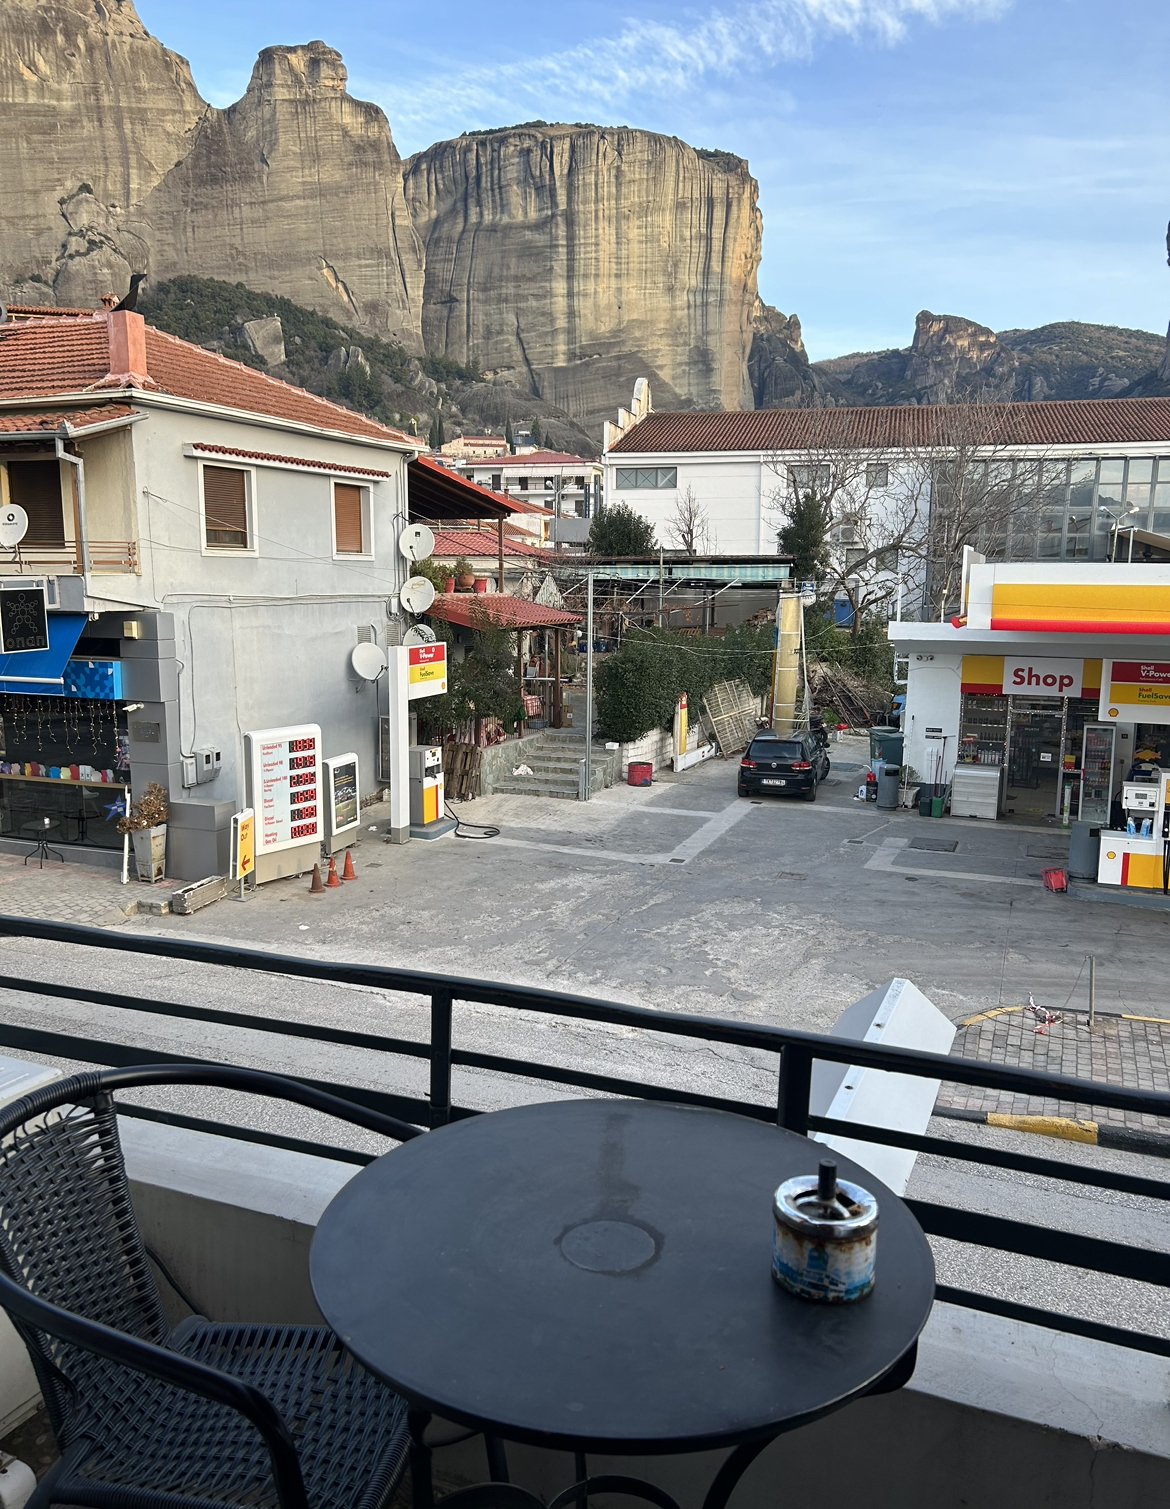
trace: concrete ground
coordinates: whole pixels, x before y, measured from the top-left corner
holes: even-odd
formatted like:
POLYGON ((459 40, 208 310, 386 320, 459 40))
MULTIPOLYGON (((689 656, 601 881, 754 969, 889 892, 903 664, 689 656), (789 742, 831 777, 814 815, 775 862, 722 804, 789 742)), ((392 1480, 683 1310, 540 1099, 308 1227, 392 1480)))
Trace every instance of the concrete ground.
MULTIPOLYGON (((734 765, 717 760, 644 788, 600 791, 590 804, 501 795, 458 806, 462 821, 500 826, 499 837, 389 846, 381 841, 382 812, 370 810, 356 854, 358 880, 322 896, 308 895, 307 879, 274 882, 244 904, 226 900, 191 917, 120 917, 125 932, 201 939, 311 957, 388 964, 570 991, 656 1008, 828 1031, 845 1006, 894 975, 909 977, 953 1020, 1029 1000, 1054 1010, 1086 1006, 1085 955, 1096 955, 1098 1008, 1170 1020, 1164 982, 1170 910, 1097 901, 1090 886, 1064 896, 1043 890, 1039 872, 1068 850, 1060 830, 886 813, 854 800, 867 753, 858 739, 832 747, 834 770, 815 802, 737 799, 734 765)), ((5 973, 423 1040, 426 1012, 418 999, 273 976, 231 976, 212 968, 9 939, 0 943, 5 973)), ((770 1102, 775 1095, 775 1060, 754 1052, 481 1007, 458 1006, 456 1045, 770 1102)), ((423 1061, 3 990, 3 1021, 424 1094, 423 1061)), ((1098 1235, 1122 1234, 1143 1245, 1166 1246, 1164 1207, 1156 1202, 922 1157, 910 1192, 1098 1235)), ((940 1242, 940 1276, 1023 1300, 1170 1335, 1170 1307, 1143 1286, 940 1242)), ((173 1107, 370 1148, 378 1141, 317 1119, 213 1091, 152 1097, 173 1107)), ((1162 1174, 1161 1162, 939 1120, 936 1135, 1020 1148, 1032 1154, 1162 1174)), ((571 1092, 474 1070, 455 1071, 456 1102, 482 1108, 571 1092)), ((20 880, 0 877, 0 910, 71 916, 73 876, 61 878, 61 911, 37 878, 36 907, 21 903, 20 880)), ((107 874, 90 882, 102 905, 116 908, 128 890, 107 874)))

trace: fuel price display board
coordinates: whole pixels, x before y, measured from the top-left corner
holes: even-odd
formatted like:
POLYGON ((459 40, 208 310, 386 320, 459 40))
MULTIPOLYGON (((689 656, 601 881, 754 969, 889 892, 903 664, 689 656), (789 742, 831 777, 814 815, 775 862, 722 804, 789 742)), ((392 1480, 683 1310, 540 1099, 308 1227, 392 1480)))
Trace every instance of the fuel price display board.
POLYGON ((319 840, 325 828, 321 780, 321 731, 319 725, 298 725, 246 734, 250 786, 249 797, 256 816, 256 852, 270 853, 319 840))

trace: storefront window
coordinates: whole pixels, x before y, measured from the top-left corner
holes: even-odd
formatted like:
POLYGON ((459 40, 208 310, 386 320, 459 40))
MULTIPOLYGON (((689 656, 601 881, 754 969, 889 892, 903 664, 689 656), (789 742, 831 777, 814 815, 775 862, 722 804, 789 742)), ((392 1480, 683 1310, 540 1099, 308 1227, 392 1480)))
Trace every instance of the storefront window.
POLYGON ((1087 558, 1092 554, 1091 531, 1093 515, 1093 498, 1096 473, 1096 463, 1090 460, 1073 462, 1071 469, 1068 508, 1068 522, 1065 546, 1065 555, 1070 558, 1087 558))
POLYGON ((44 833, 52 843, 119 849, 123 841, 116 828, 129 771, 126 719, 113 701, 97 699, 0 694, 0 834, 30 843, 44 833))
POLYGON ((1150 528, 1156 533, 1170 533, 1170 458, 1165 457, 1158 460, 1157 469, 1157 478, 1153 493, 1153 510, 1150 528))
POLYGON ((965 693, 962 698, 958 759, 960 763, 971 763, 999 765, 1003 764, 1007 727, 1007 712, 1009 699, 1005 696, 965 693))

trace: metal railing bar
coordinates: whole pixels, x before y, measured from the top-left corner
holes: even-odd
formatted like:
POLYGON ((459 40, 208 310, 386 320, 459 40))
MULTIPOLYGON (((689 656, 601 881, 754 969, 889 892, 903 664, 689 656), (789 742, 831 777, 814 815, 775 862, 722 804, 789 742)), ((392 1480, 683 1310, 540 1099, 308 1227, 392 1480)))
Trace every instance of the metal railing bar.
POLYGON ((1000 1167, 1016 1171, 1162 1200, 1170 1200, 1170 1182, 1121 1173, 1099 1170, 1083 1165, 1061 1163, 1051 1159, 1035 1157, 967 1143, 810 1115, 808 1119, 810 1129, 848 1138, 855 1141, 871 1142, 901 1147, 963 1161, 1000 1167))
POLYGON ((927 1234, 1071 1266, 1170 1288, 1170 1254, 1160 1251, 937 1204, 904 1196, 904 1202, 927 1234))
POLYGON ((981 1311, 1051 1330, 1073 1334, 1114 1345, 1170 1358, 1170 1340, 1079 1318, 1058 1312, 1049 1311, 970 1291, 939 1284, 934 1292, 936 1301, 981 1311))
POLYGON ((437 991, 450 992, 454 1001, 470 1002, 645 1029, 669 1035, 691 1037, 777 1052, 789 1045, 807 1050, 817 1059, 994 1089, 1002 1089, 1087 1106, 1104 1106, 1170 1118, 1170 1092, 1134 1089, 904 1048, 891 1048, 799 1031, 654 1010, 536 989, 377 966, 342 965, 215 944, 109 932, 105 929, 0 915, 0 936, 24 936, 116 951, 185 959, 191 962, 354 984, 428 997, 437 991))
POLYGON ((430 1057, 430 1047, 427 1043, 252 1015, 245 1013, 152 1000, 90 989, 0 975, 0 988, 29 994, 76 1001, 144 1013, 205 1022, 386 1052, 393 1052, 424 1059, 430 1057))
MULTIPOLYGON (((248 1067, 236 1065, 225 1065, 223 1061, 96 1040, 0 1023, 0 1046, 13 1047, 107 1067, 130 1067, 149 1064, 183 1064, 216 1067, 248 1067)), ((428 1125, 430 1105, 422 1099, 288 1073, 286 1077, 422 1127, 428 1125)))
POLYGON ((454 1065, 495 1071, 529 1079, 605 1091, 626 1098, 639 1098, 725 1111, 773 1123, 776 1115, 771 1106, 677 1089, 645 1082, 622 1079, 501 1056, 452 1049, 451 1060, 454 1065))
POLYGON ((172 1126, 280 1149, 364 1166, 374 1161, 379 1155, 241 1127, 237 1125, 208 1121, 204 1119, 116 1101, 115 1110, 118 1115, 172 1126))

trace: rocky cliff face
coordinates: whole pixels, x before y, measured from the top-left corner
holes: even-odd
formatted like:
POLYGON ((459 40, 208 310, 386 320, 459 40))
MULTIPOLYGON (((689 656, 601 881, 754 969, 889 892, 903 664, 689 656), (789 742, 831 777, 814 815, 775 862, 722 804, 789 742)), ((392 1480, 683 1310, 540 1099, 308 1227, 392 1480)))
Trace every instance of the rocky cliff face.
POLYGON ((539 124, 474 134, 434 146, 408 161, 405 184, 412 220, 425 245, 426 270, 422 325, 426 349, 506 375, 586 423, 596 425, 629 395, 635 377, 650 377, 656 408, 752 406, 746 373, 762 231, 755 184, 743 160, 726 154, 700 153, 679 140, 637 130, 539 124))
POLYGON ((834 387, 838 402, 854 405, 954 402, 981 396, 1008 400, 1081 399, 1153 392, 1154 370, 1166 355, 1163 340, 1152 333, 1077 322, 1062 322, 1030 330, 996 332, 967 319, 921 311, 917 317, 913 341, 908 348, 850 355, 813 364, 812 371, 834 387))
POLYGON ((771 306, 757 301, 753 317, 753 334, 748 363, 748 374, 755 408, 763 409, 831 406, 841 401, 841 387, 834 379, 811 365, 804 346, 800 322, 796 315, 786 316, 771 306))
POLYGON ((208 110, 186 154, 142 201, 132 227, 150 245, 152 276, 163 278, 190 271, 278 293, 335 318, 402 341, 411 350, 421 349, 422 246, 410 223, 402 189, 402 165, 382 110, 349 95, 341 55, 320 41, 303 46, 266 48, 259 56, 245 97, 225 111, 208 110))
POLYGON ((193 84, 187 63, 150 36, 127 0, 5 0, 0 10, 0 171, 5 190, 0 210, 0 280, 10 301, 94 306, 103 292, 127 289, 131 260, 140 263, 146 249, 122 233, 120 223, 129 207, 141 202, 187 150, 208 108, 193 84))

